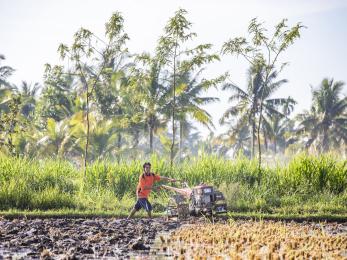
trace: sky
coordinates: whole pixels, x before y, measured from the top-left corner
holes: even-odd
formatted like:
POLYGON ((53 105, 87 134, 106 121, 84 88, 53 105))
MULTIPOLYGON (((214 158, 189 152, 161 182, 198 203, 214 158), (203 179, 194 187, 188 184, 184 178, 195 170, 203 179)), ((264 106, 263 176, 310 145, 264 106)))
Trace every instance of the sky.
MULTIPOLYGON (((292 26, 299 22, 308 27, 302 31, 301 38, 281 56, 281 61, 290 62, 278 78, 289 80, 274 96, 281 97, 291 96, 298 102, 295 114, 311 106, 311 87, 316 88, 325 77, 347 82, 347 0, 266 0, 258 1, 244 0, 240 1, 228 0, 149 0, 145 1, 135 0, 101 0, 97 1, 85 0, 0 0, 0 54, 5 55, 6 59, 1 65, 9 65, 17 71, 8 79, 19 86, 22 80, 42 83, 44 64, 59 64, 57 49, 60 43, 71 44, 73 35, 81 26, 103 37, 105 23, 115 11, 120 11, 124 19, 125 32, 131 37, 127 45, 132 53, 153 52, 166 23, 179 7, 188 10, 188 19, 193 23, 192 30, 198 34, 192 44, 211 43, 214 51, 219 52, 223 43, 234 37, 247 36, 247 28, 250 20, 256 16, 270 31, 282 18, 288 18, 288 24, 292 26)), ((222 56, 220 61, 206 67, 203 77, 211 78, 229 71, 232 81, 242 88, 246 87, 246 73, 248 65, 243 59, 232 56, 222 56)), ((212 116, 216 134, 222 133, 226 128, 219 125, 219 119, 228 106, 227 98, 232 93, 214 89, 205 94, 220 98, 220 102, 205 107, 212 116)), ((209 131, 197 125, 205 137, 209 131)), ((347 84, 343 92, 347 95, 347 84)))

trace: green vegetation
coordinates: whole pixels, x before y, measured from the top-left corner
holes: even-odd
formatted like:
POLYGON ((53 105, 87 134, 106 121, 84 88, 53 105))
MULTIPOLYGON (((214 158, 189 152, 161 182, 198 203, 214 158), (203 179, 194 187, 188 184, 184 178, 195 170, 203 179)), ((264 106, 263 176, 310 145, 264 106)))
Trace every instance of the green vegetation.
MULTIPOLYGON (((276 214, 280 216, 293 215, 297 216, 314 215, 338 215, 342 216, 347 214, 347 161, 337 161, 331 153, 317 157, 304 154, 299 154, 287 166, 266 167, 262 169, 263 175, 259 176, 257 170, 257 160, 250 161, 244 157, 240 157, 235 160, 227 160, 211 156, 207 156, 183 162, 171 170, 169 162, 153 156, 151 161, 153 170, 163 175, 185 180, 192 186, 202 182, 213 184, 220 188, 226 195, 230 211, 234 213, 258 212, 257 214, 276 214)), ((72 215, 84 212, 91 214, 98 212, 102 215, 112 214, 117 215, 124 215, 132 208, 135 198, 135 190, 142 163, 139 161, 114 163, 103 161, 93 163, 88 170, 85 180, 82 170, 78 170, 70 163, 65 161, 18 159, 3 156, 0 160, 0 211, 37 211, 51 210, 58 212, 71 212, 72 215)), ((152 200, 155 211, 160 213, 164 211, 168 193, 164 191, 153 192, 152 200)))
MULTIPOLYGON (((347 97, 343 96, 343 82, 324 78, 319 87, 312 90, 312 107, 293 117, 296 101, 290 97, 278 97, 277 92, 288 80, 279 76, 286 63, 280 63, 279 57, 300 38, 303 25, 288 26, 286 18, 269 30, 255 18, 250 21, 247 37, 237 37, 224 43, 221 49, 221 54, 243 57, 249 64, 246 89, 236 85, 227 73, 208 79, 203 74, 209 64, 221 60, 210 43, 196 44, 196 35, 184 9, 180 9, 168 21, 153 53, 131 54, 126 45, 130 39, 123 27, 125 22, 120 12, 115 12, 105 25, 105 37, 98 36, 83 27, 73 36, 72 46, 61 44, 58 51, 63 63, 56 65, 46 64, 43 86, 23 82, 21 86, 14 85, 8 80, 16 70, 5 64, 5 56, 0 54, 0 210, 7 212, 43 212, 47 210, 61 214, 78 212, 123 215, 129 211, 134 202, 135 189, 143 161, 151 158, 153 169, 163 175, 185 180, 192 186, 202 182, 217 185, 225 194, 232 212, 280 215, 345 215, 347 211, 347 168, 345 158, 347 145, 347 97), (229 126, 227 132, 219 136, 213 135, 213 118, 204 105, 219 101, 217 97, 207 96, 213 86, 218 90, 231 90, 230 105, 220 122, 229 126), (193 126, 193 122, 198 122, 212 131, 205 141, 193 126), (287 165, 274 164, 275 159, 295 155, 287 165), (264 162, 273 160, 271 168, 264 162), (338 155, 329 154, 332 150, 338 155)), ((153 194, 156 212, 163 212, 168 194, 164 190, 153 194)))

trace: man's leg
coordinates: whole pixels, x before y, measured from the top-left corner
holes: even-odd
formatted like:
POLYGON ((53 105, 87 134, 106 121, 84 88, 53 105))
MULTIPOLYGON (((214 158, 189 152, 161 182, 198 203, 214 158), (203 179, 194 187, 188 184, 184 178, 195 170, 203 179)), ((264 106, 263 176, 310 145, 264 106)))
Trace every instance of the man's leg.
POLYGON ((128 219, 132 218, 137 211, 140 210, 141 206, 141 204, 139 198, 136 202, 136 203, 130 213, 128 217, 126 218, 128 219))
POLYGON ((128 217, 126 218, 128 219, 132 218, 136 212, 137 210, 134 208, 133 208, 130 213, 128 217))
POLYGON ((145 206, 144 204, 145 207, 144 207, 147 212, 149 218, 151 219, 152 217, 152 212, 151 214, 152 210, 152 206, 150 202, 149 203, 148 199, 145 199, 144 202, 145 206))

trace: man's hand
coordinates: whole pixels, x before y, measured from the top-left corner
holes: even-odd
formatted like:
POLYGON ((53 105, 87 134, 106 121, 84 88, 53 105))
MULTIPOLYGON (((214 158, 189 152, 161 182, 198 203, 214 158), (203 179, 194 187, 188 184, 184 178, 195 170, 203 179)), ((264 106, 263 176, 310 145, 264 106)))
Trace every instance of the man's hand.
POLYGON ((162 189, 161 185, 155 187, 154 186, 153 191, 157 191, 156 192, 161 190, 162 189))

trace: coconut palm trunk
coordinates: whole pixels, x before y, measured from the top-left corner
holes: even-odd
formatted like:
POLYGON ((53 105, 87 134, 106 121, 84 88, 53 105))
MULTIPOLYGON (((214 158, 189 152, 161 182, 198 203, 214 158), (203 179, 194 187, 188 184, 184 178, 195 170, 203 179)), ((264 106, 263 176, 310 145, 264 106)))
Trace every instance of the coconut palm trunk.
POLYGON ((179 135, 180 133, 179 148, 179 161, 181 161, 182 157, 183 141, 183 124, 181 120, 179 123, 180 131, 179 135))
POLYGON ((251 157, 253 159, 255 155, 255 122, 256 121, 252 120, 252 131, 251 135, 253 136, 251 136, 252 140, 251 157))
POLYGON ((120 132, 118 132, 117 137, 117 152, 118 150, 117 157, 117 162, 120 163, 121 154, 120 150, 121 151, 122 135, 120 132))
POLYGON ((150 125, 149 128, 149 136, 150 150, 150 154, 154 153, 153 152, 153 144, 154 130, 152 125, 150 125))

